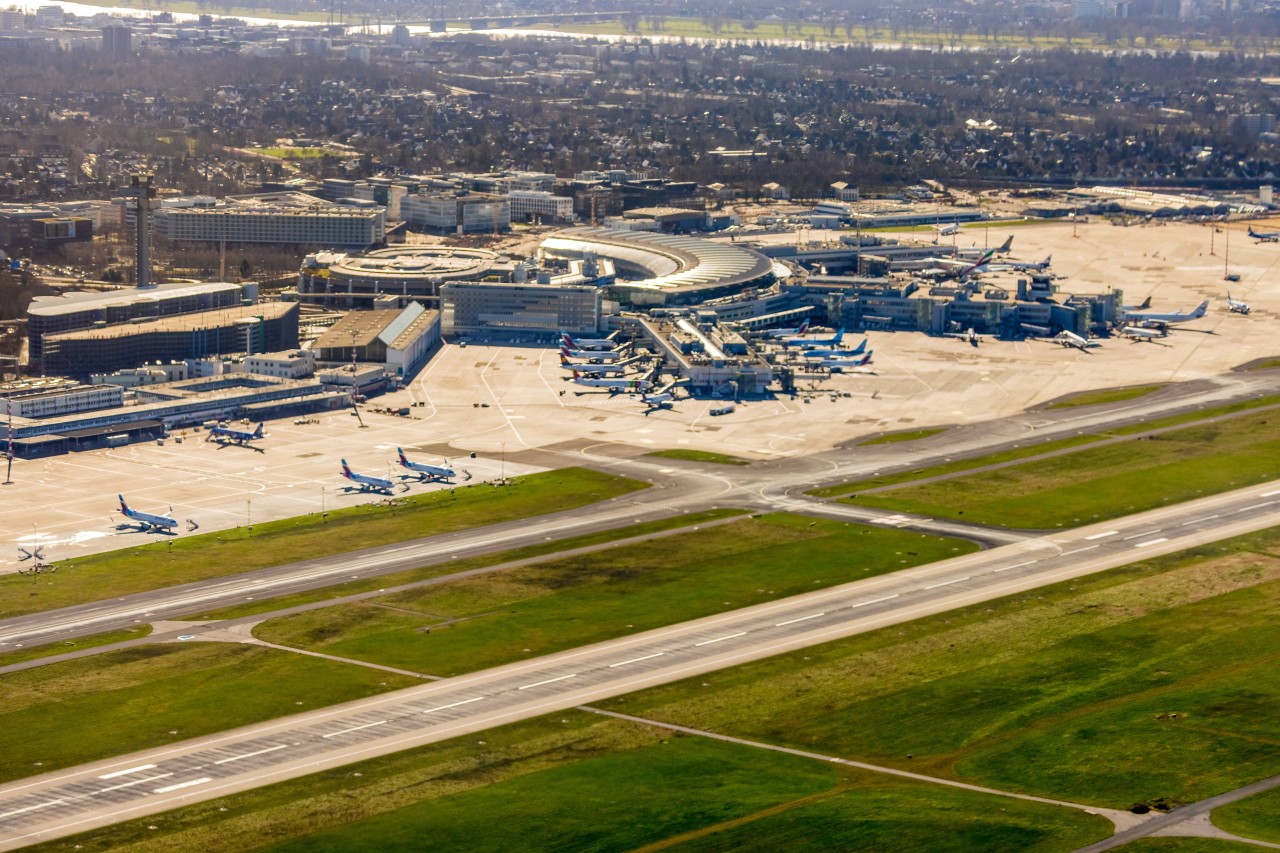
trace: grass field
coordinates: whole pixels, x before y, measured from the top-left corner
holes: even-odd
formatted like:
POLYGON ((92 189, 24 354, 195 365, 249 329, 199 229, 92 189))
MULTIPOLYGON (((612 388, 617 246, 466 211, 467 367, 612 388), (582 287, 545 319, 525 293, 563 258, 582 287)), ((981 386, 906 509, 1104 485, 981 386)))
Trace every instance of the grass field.
POLYGON ((262 154, 286 160, 303 160, 320 159, 327 153, 324 148, 312 147, 295 147, 278 146, 264 148, 250 149, 262 154))
POLYGON ((670 449, 646 453, 645 456, 718 464, 739 466, 751 464, 749 460, 727 454, 689 449, 670 449))
POLYGON ((139 820, 38 847, 32 850, 159 851, 203 849, 341 851, 430 849, 434 851, 517 850, 830 850, 833 839, 841 850, 1020 851, 1068 851, 1109 834, 1106 820, 1061 808, 912 783, 816 761, 725 743, 663 733, 640 726, 571 711, 412 751, 139 820))
POLYGON ((150 625, 139 625, 129 628, 80 637, 73 641, 62 641, 21 648, 0 654, 0 667, 41 658, 48 657, 145 637, 150 634, 152 629, 150 625))
POLYGON ((1219 839, 1187 837, 1171 837, 1169 838, 1148 838, 1129 843, 1117 849, 1123 853, 1251 853, 1257 853, 1258 847, 1251 845, 1219 839))
POLYGON ((270 620, 254 629, 259 639, 437 675, 455 675, 558 651, 859 579, 976 550, 972 543, 886 528, 857 526, 799 516, 769 515, 655 540, 641 548, 619 549, 541 563, 508 571, 270 620))
POLYGON ((0 578, 0 618, 40 611, 225 575, 229 566, 239 572, 528 517, 575 508, 645 488, 646 483, 579 468, 571 468, 520 477, 504 488, 478 485, 399 498, 390 505, 364 505, 294 518, 255 524, 251 532, 243 528, 166 540, 61 562, 57 574, 37 576, 36 580, 11 573, 0 578))
POLYGON ((1084 406, 1105 404, 1121 402, 1142 397, 1164 388, 1164 383, 1126 388, 1107 389, 1078 393, 1045 407, 1050 410, 1057 410, 1084 406))
POLYGON ((1280 844, 1280 789, 1275 789, 1216 809, 1211 816, 1212 822, 1223 829, 1243 837, 1255 838, 1280 844))
POLYGON ((1080 525, 1163 506, 1280 477, 1280 415, 1271 411, 1245 414, 1226 423, 1193 426, 1161 434, 985 472, 843 499, 860 505, 1018 528, 1047 528, 1080 525))
POLYGON ((5 699, 0 715, 0 782, 142 749, 421 683, 410 677, 248 645, 195 643, 148 645, 5 675, 0 681, 5 699))
POLYGON ((382 575, 268 599, 257 599, 193 616, 193 620, 204 621, 233 618, 268 612, 368 591, 385 589, 448 574, 587 547, 607 544, 618 540, 643 536, 748 514, 747 509, 725 508, 685 514, 662 520, 606 530, 586 535, 555 540, 521 548, 382 575))
POLYGON ((816 647, 601 703, 612 710, 1029 793, 1118 808, 1191 802, 1280 772, 1280 721, 1273 712, 1280 700, 1280 628, 1273 618, 1280 601, 1280 530, 1274 530, 816 647))
POLYGON ((869 446, 921 440, 944 432, 946 428, 928 428, 923 429, 889 433, 858 442, 858 446, 869 446))

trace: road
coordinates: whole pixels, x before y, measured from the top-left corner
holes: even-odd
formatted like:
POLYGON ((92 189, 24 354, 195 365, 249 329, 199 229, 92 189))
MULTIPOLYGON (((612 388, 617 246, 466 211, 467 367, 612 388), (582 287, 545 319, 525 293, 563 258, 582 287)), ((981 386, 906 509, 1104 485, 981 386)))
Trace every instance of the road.
POLYGON ((0 786, 0 850, 17 847, 445 739, 1031 589, 1275 525, 1280 519, 1280 480, 1108 522, 1031 539, 905 571, 717 615, 585 647, 95 763, 0 786))

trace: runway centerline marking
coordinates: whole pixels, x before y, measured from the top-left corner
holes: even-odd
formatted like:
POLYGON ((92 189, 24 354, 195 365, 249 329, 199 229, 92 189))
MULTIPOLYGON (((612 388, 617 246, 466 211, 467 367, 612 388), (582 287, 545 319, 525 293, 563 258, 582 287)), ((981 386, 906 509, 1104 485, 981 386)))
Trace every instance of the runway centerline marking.
POLYGON ((60 799, 52 800, 0 814, 0 819, 36 810, 65 802, 65 797, 60 799))
POLYGON ((1168 541, 1167 537, 1161 537, 1159 538, 1135 544, 1134 548, 1140 548, 1149 546, 1168 541))
POLYGON ((1061 556, 1065 557, 1071 555, 1094 549, 1100 547, 1099 543, 1093 545, 1087 546, 1062 553, 1061 556))
POLYGON ((326 739, 357 731, 373 727, 387 723, 389 721, 385 719, 357 726, 323 735, 322 737, 326 739))
POLYGON ((174 773, 165 773, 115 785, 92 792, 91 795, 98 795, 137 785, 156 781, 166 778, 171 777, 174 773))
POLYGON ((1124 541, 1128 541, 1134 539, 1140 538, 1154 534, 1160 532, 1160 528, 1151 530, 1125 537, 1124 536, 1124 541))
POLYGON ((425 710, 421 713, 427 714, 449 709, 478 701, 479 701, 485 697, 477 697, 460 701, 440 706, 425 710))
POLYGON ((820 617, 826 615, 824 611, 823 613, 818 613, 796 618, 781 622, 775 624, 775 627, 780 627, 820 617))
POLYGON ((999 573, 1022 567, 1036 563, 1039 560, 1031 560, 1009 566, 998 568, 993 570, 993 573, 999 573))
POLYGON ((213 781, 211 777, 202 777, 197 779, 191 780, 153 790, 153 793, 160 794, 167 793, 176 790, 191 787, 213 781))
POLYGON ((715 643, 745 635, 747 631, 744 631, 700 642, 694 644, 694 647, 698 647, 715 643))
POLYGON ((1095 540, 1117 535, 1119 531, 1112 530, 1112 531, 1105 532, 1091 535, 1083 538, 1087 541, 1095 540))
POLYGON ((214 765, 220 765, 249 758, 287 748, 290 744, 281 744, 244 754, 230 757, 219 760, 213 762, 214 765))
POLYGON ((851 608, 856 608, 871 605, 871 604, 878 603, 899 597, 899 594, 893 594, 874 599, 860 602, 850 605, 851 608))
POLYGON ((523 690, 548 684, 565 680, 576 677, 576 673, 566 675, 537 682, 521 686, 516 689, 523 690))
POLYGON ((657 652, 655 653, 615 663, 609 665, 609 668, 614 668, 654 658, 664 655, 664 652, 657 652))
POLYGON ((1240 513, 1249 511, 1267 506, 1276 502, 1277 501, 1268 501, 1240 508, 1235 511, 1236 513, 1240 513))
POLYGON ((102 775, 97 778, 107 780, 145 770, 153 769, 157 766, 154 764, 146 764, 102 775))
POLYGON ((923 589, 928 590, 961 582, 965 580, 969 580, 971 576, 967 576, 965 577, 952 579, 925 586, 923 589))

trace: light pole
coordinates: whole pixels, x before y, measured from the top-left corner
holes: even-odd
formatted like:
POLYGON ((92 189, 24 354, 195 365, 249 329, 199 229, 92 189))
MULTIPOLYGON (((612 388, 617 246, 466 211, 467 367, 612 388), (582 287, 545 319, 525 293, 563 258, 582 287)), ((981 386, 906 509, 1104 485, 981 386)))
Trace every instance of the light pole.
POLYGON ((321 497, 321 508, 322 522, 327 522, 327 514, 325 510, 325 487, 321 485, 320 489, 321 497))
POLYGON ((251 502, 251 499, 246 499, 246 514, 248 534, 252 538, 251 502))
POLYGON ((500 481, 505 485, 505 442, 501 442, 500 472, 500 481))

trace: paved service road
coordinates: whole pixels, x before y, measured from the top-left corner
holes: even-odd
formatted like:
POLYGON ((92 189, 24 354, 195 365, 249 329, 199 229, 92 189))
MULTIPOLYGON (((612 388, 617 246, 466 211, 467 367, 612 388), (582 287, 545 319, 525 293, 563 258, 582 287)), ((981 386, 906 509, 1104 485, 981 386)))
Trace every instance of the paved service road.
POLYGON ((1280 519, 1280 481, 968 555, 912 569, 379 696, 0 786, 0 850, 13 848, 436 741, 980 602, 1275 525, 1280 519))

